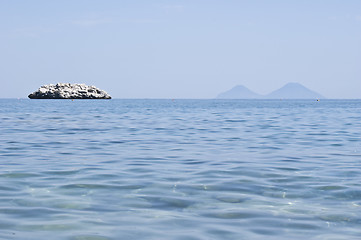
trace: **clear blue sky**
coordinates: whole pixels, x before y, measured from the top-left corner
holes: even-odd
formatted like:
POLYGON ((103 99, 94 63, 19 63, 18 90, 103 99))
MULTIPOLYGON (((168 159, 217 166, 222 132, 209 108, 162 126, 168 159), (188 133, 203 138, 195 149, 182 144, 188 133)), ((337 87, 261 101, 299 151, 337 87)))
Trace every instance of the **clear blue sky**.
POLYGON ((263 0, 186 1, 144 0, 60 0, 56 1, 44 0, 0 0, 0 98, 25 97, 43 84, 60 82, 85 83, 106 90, 115 98, 212 98, 240 83, 259 93, 265 94, 282 86, 288 82, 298 82, 330 98, 361 98, 361 0, 263 0))

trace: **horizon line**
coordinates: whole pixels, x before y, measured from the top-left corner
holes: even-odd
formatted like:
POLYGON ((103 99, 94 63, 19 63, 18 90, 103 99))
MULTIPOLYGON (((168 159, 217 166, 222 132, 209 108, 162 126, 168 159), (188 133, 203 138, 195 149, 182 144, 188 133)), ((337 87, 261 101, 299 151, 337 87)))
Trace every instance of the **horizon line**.
MULTIPOLYGON (((270 100, 274 101, 279 100, 361 100, 361 98, 228 98, 216 98, 218 97, 212 98, 147 98, 149 97, 143 98, 123 98, 113 97, 110 99, 72 99, 75 100, 215 100, 219 101, 236 100, 270 100)), ((0 99, 6 99, 27 100, 73 100, 71 99, 31 99, 27 97, 0 97, 0 99)))

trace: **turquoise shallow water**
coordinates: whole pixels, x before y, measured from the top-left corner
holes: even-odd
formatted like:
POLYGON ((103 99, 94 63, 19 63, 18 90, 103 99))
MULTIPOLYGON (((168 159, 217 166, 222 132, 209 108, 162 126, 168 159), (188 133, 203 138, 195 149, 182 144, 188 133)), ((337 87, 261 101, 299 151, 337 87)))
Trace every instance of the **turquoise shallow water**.
POLYGON ((31 100, 1 99, 0 107, 0 239, 199 239, 361 239, 361 100, 286 101, 272 100, 77 100, 31 100))

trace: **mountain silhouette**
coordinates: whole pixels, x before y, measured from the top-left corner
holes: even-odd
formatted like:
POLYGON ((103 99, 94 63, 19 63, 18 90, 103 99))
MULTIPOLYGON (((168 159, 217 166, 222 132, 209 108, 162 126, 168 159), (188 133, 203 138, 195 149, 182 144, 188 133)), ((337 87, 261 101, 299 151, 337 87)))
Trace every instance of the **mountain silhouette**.
POLYGON ((224 99, 252 99, 261 98, 262 96, 252 91, 246 87, 242 85, 237 85, 231 89, 218 95, 217 98, 224 99))
POLYGON ((242 85, 238 85, 229 90, 218 95, 217 98, 222 99, 314 99, 325 98, 320 94, 307 88, 299 83, 293 83, 291 82, 276 90, 266 95, 261 95, 254 92, 250 90, 246 87, 242 85))
POLYGON ((280 88, 281 89, 276 90, 265 96, 264 97, 264 98, 269 99, 315 99, 324 98, 323 96, 318 93, 311 90, 298 83, 287 83, 287 84, 280 88))

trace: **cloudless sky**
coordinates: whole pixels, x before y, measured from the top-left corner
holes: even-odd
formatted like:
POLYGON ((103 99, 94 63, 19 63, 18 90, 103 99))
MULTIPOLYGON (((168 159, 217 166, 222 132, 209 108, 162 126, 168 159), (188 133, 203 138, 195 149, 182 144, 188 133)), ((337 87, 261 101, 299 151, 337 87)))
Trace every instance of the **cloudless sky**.
POLYGON ((24 97, 45 84, 61 82, 84 83, 96 86, 107 91, 115 98, 212 98, 236 85, 243 85, 260 94, 266 94, 290 82, 297 82, 329 98, 361 98, 361 0, 217 0, 181 0, 177 1, 155 0, 52 0, 0 0, 0 98, 24 97))

